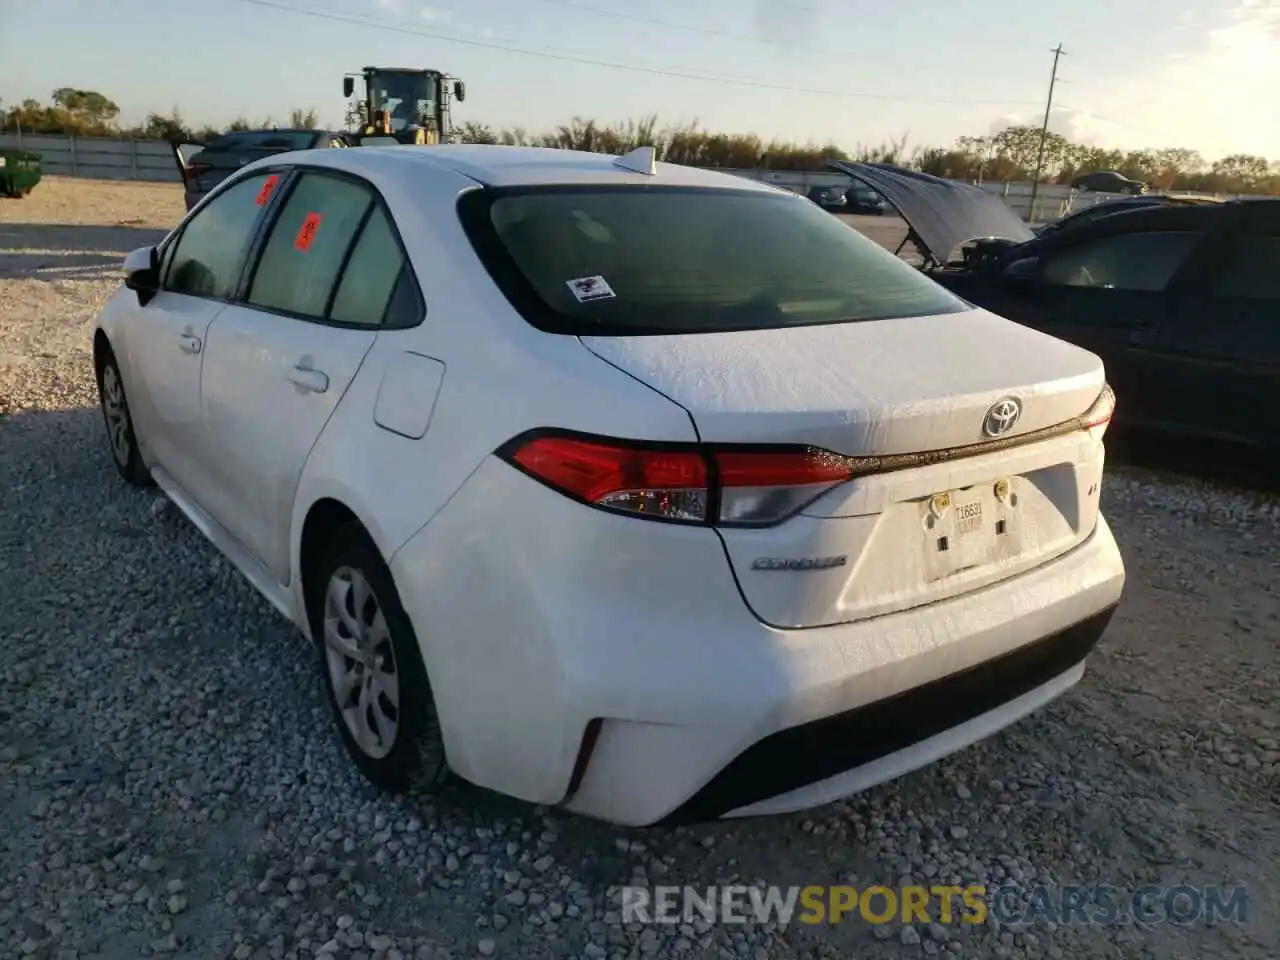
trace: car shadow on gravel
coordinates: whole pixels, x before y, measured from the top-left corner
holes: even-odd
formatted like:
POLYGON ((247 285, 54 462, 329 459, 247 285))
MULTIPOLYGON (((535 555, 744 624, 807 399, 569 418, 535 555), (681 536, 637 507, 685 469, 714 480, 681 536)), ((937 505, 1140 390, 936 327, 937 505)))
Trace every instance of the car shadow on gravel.
POLYGON ((0 279, 71 280, 107 279, 116 274, 125 256, 134 249, 158 244, 168 231, 123 222, 116 225, 67 225, 0 222, 0 279))

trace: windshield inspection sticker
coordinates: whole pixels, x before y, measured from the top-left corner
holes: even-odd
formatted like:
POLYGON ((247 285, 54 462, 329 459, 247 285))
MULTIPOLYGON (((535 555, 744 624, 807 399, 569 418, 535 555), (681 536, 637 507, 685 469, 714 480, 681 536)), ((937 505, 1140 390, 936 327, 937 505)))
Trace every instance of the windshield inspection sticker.
POLYGON ((580 278, 567 281, 567 285, 578 301, 584 303, 614 298, 617 296, 602 276, 594 276, 592 277, 580 278))

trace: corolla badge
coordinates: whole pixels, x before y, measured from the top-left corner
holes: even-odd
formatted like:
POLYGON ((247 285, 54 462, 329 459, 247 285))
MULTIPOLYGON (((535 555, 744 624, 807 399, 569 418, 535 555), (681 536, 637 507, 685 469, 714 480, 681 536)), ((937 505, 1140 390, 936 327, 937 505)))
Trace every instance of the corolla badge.
POLYGON ((773 558, 765 557, 757 558, 750 567, 754 570, 787 571, 798 571, 821 570, 844 566, 847 562, 847 555, 789 558, 773 558))
POLYGON ((994 438, 1007 434, 1017 423, 1020 418, 1022 407, 1020 401, 1013 397, 1007 397, 998 401, 990 407, 985 416, 983 423, 983 431, 986 436, 994 438))

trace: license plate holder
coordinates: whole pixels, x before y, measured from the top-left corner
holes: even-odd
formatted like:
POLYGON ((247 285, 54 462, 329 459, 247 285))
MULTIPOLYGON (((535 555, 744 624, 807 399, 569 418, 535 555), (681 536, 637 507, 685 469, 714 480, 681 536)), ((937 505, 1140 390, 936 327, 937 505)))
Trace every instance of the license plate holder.
POLYGON ((986 566, 1018 550, 1016 526, 1010 522, 1012 513, 996 494, 996 488, 985 484, 938 493, 921 501, 923 570, 927 581, 936 581, 973 568, 986 566))

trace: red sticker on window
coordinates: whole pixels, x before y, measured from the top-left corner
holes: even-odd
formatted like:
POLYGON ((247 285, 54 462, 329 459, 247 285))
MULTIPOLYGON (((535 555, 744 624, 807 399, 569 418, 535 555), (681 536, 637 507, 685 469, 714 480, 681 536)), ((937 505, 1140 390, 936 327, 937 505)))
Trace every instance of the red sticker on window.
POLYGON ((299 229, 294 242, 295 249, 305 252, 309 250, 313 241, 322 218, 320 214, 312 212, 307 215, 299 229))
POLYGON ((256 204, 259 206, 265 205, 269 200, 279 180, 279 175, 271 175, 265 181, 256 200, 256 204))

